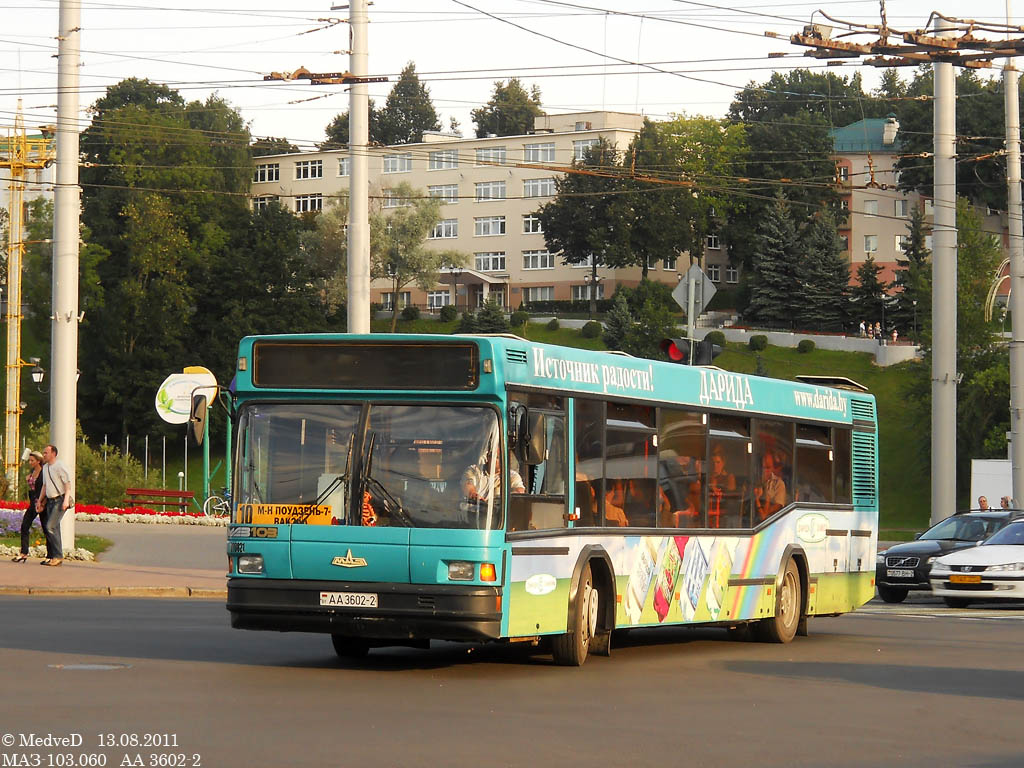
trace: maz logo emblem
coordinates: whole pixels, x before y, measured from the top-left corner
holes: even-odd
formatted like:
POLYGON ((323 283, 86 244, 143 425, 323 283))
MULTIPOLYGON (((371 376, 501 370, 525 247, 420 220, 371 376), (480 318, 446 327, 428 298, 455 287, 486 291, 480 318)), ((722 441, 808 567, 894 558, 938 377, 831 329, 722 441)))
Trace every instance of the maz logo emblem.
POLYGON ((360 567, 366 566, 367 562, 364 558, 358 557, 353 557, 351 549, 349 549, 344 557, 335 557, 332 561, 332 565, 349 568, 360 567))

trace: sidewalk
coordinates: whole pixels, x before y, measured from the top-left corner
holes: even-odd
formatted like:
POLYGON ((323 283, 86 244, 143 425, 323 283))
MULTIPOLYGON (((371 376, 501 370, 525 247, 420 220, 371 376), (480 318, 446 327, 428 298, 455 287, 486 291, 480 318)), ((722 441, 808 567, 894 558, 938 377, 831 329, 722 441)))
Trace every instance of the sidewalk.
POLYGON ((158 597, 226 599, 225 571, 130 565, 99 562, 86 562, 66 560, 60 568, 39 567, 40 559, 31 559, 24 563, 13 563, 8 559, 0 563, 0 595, 102 596, 123 597, 158 597))

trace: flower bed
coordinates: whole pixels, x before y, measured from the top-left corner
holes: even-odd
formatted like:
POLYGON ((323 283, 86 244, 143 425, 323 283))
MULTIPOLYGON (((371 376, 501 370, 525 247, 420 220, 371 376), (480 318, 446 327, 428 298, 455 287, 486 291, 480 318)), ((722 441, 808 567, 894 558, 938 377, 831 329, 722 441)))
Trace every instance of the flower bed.
MULTIPOLYGON (((75 508, 75 521, 102 522, 122 522, 164 524, 182 524, 212 526, 226 526, 227 518, 208 518, 202 512, 157 511, 148 507, 136 506, 124 508, 112 508, 101 505, 89 504, 76 504, 75 508)), ((6 535, 15 535, 19 533, 21 520, 28 503, 22 502, 0 501, 0 530, 5 529, 10 532, 6 535), (9 516, 14 523, 7 522, 9 516)), ((34 526, 39 524, 37 519, 34 526)))

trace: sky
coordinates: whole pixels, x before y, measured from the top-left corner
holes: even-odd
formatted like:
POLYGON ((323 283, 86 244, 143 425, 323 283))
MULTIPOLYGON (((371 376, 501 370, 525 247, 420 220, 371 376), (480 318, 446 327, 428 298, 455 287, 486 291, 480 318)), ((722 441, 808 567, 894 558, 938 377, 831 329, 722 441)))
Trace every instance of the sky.
MULTIPOLYGON (((606 109, 642 113, 658 120, 673 114, 724 116, 736 91, 752 81, 764 82, 773 72, 808 66, 826 68, 787 40, 811 19, 822 22, 820 2, 765 2, 761 0, 731 0, 735 7, 683 0, 375 0, 369 8, 369 74, 394 79, 408 61, 414 62, 446 129, 454 116, 466 136, 473 135, 470 111, 488 101, 495 81, 517 76, 528 86, 539 86, 545 111, 557 113, 606 109)), ((345 86, 312 86, 306 82, 264 82, 263 75, 304 67, 316 73, 348 70, 346 9, 332 10, 330 0, 82 0, 80 118, 83 129, 88 123, 88 107, 112 84, 131 76, 169 84, 190 101, 217 93, 240 111, 254 136, 283 136, 305 149, 324 138, 324 127, 349 105, 345 86)), ((11 126, 19 95, 23 100, 27 127, 55 122, 58 0, 0 0, 0 131, 11 126)), ((963 0, 938 6, 919 0, 891 0, 885 5, 889 27, 903 31, 924 28, 933 9, 949 15, 965 13, 963 0)), ((842 21, 879 24, 878 0, 832 0, 825 12, 842 21)), ((976 0, 969 5, 972 19, 1005 22, 1007 0, 976 0)), ((878 70, 850 61, 831 69, 842 76, 861 71, 868 89, 878 83, 878 70)), ((382 107, 391 84, 370 84, 370 96, 382 107)), ((978 36, 996 40, 996 33, 978 32, 978 36)))

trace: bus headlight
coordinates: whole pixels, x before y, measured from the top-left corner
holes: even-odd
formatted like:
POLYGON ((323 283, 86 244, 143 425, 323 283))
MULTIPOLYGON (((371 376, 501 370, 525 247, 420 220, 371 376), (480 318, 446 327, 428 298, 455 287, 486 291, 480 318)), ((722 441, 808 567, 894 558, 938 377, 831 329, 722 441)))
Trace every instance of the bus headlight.
POLYGON ((454 561, 448 563, 448 576, 449 580, 461 580, 470 581, 474 579, 475 573, 474 563, 462 561, 454 561))
POLYGON ((264 564, 262 555, 256 554, 250 554, 248 555, 240 555, 237 560, 237 569, 238 573, 249 574, 260 574, 264 572, 264 564))

